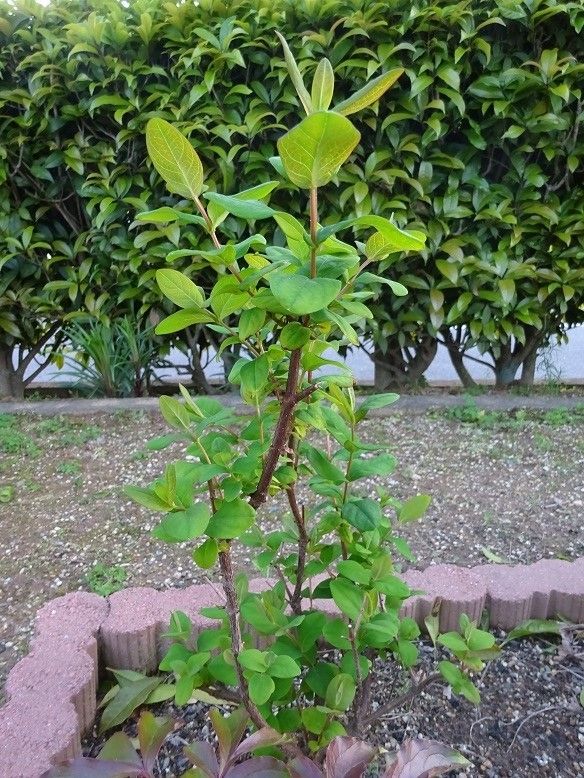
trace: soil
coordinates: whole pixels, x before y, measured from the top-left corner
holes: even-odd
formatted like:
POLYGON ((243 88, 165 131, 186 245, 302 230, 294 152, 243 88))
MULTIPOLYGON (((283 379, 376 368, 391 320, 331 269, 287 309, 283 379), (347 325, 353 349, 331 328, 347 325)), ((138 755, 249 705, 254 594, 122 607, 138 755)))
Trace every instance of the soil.
MULTIPOLYGON (((107 415, 41 418, 30 414, 0 417, 0 681, 26 649, 35 611, 48 599, 75 590, 98 584, 93 565, 100 563, 102 578, 125 579, 125 585, 184 586, 205 578, 194 569, 187 545, 164 545, 148 536, 157 518, 129 501, 122 492, 125 484, 147 484, 160 474, 165 463, 181 457, 179 445, 158 453, 145 450, 146 441, 168 430, 158 414, 123 412, 107 415)), ((361 436, 370 441, 384 441, 400 462, 393 476, 363 482, 364 491, 374 496, 376 485, 382 485, 398 498, 429 492, 434 499, 425 519, 401 532, 416 552, 415 565, 421 568, 432 562, 453 562, 468 565, 491 561, 531 562, 543 557, 575 558, 584 555, 584 534, 581 529, 584 501, 584 414, 569 410, 539 414, 518 412, 513 416, 470 409, 466 416, 458 409, 416 416, 398 414, 364 423, 361 436)), ((500 771, 479 773, 498 776, 533 775, 568 776, 584 774, 584 768, 569 767, 582 758, 577 751, 584 738, 581 714, 562 708, 584 684, 584 674, 556 671, 540 682, 542 662, 552 661, 531 643, 521 643, 513 669, 518 689, 511 695, 511 684, 500 669, 487 685, 497 699, 480 707, 472 739, 490 738, 492 752, 476 750, 500 771), (523 726, 508 755, 497 761, 510 743, 518 718, 556 703, 557 726, 550 726, 551 712, 538 713, 523 726), (503 773, 503 764, 512 759, 523 768, 503 773), (493 734, 498 727, 501 745, 493 734)), ((474 715, 467 707, 457 712, 458 701, 440 701, 441 708, 424 707, 434 737, 475 750, 468 731, 474 715)), ((272 528, 285 509, 282 503, 274 502, 264 509, 260 520, 266 529, 272 528)), ((408 732, 428 734, 428 727, 416 717, 409 717, 408 732)), ((246 550, 237 557, 240 567, 253 570, 246 550)))

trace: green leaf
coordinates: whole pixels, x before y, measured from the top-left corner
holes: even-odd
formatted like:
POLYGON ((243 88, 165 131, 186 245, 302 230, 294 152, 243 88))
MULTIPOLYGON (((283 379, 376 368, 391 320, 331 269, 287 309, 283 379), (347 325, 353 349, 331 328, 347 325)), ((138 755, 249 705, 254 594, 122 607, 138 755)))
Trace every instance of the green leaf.
POLYGON ((151 510, 158 511, 167 511, 172 505, 162 499, 149 489, 145 488, 130 486, 124 487, 124 492, 130 499, 151 510))
POLYGON ((209 522, 210 514, 208 507, 202 503, 195 503, 184 511, 178 511, 167 514, 158 526, 152 530, 152 535, 158 539, 171 543, 178 542, 185 542, 200 537, 204 532, 209 522))
POLYGON ((154 166, 165 182, 169 191, 182 197, 195 200, 202 192, 204 174, 201 162, 196 152, 189 141, 184 137, 180 131, 164 120, 157 118, 149 119, 146 129, 146 141, 149 156, 154 166))
POLYGON ((377 528, 383 520, 381 509, 379 503, 369 498, 352 498, 342 506, 342 517, 350 524, 357 529, 363 532, 371 531, 377 528))
POLYGON ((184 405, 174 398, 166 395, 162 395, 159 400, 159 406, 162 415, 169 425, 178 428, 188 428, 191 422, 191 418, 184 405))
POLYGON ((165 296, 178 306, 184 309, 199 308, 203 307, 205 302, 201 290, 188 278, 183 274, 172 269, 163 269, 156 272, 156 280, 160 289, 165 296))
POLYGON ((225 211, 239 218, 250 220, 268 218, 274 214, 274 210, 264 203, 258 200, 243 200, 233 196, 224 195, 214 192, 208 192, 203 196, 211 202, 219 206, 225 211))
POLYGON ((270 274, 270 288, 275 298, 290 315, 307 315, 327 307, 336 297, 341 289, 341 282, 335 279, 321 278, 310 279, 300 275, 277 272, 270 274))
POLYGON ((515 639, 542 634, 553 634, 557 635, 561 634, 561 622, 552 620, 538 619, 530 619, 523 622, 508 633, 508 634, 502 645, 515 639))
POLYGON ((337 571, 347 579, 365 585, 369 584, 371 577, 371 572, 358 562, 351 560, 342 560, 337 563, 337 571))
POLYGON ((430 504, 432 499, 430 495, 417 495, 404 502, 398 512, 398 520, 402 523, 408 523, 420 519, 426 512, 430 504))
POLYGON ((248 686, 251 699, 257 705, 262 705, 266 703, 275 690, 275 684, 270 675, 256 673, 250 678, 248 686))
POLYGON ((359 634, 362 640, 369 646, 373 648, 383 648, 398 635, 399 625, 399 618, 394 614, 389 612, 376 614, 370 621, 362 625, 359 634))
POLYGON ((353 460, 349 469, 347 480, 351 482, 364 477, 385 476, 390 474, 394 471, 396 464, 396 459, 391 455, 387 454, 371 458, 353 460))
POLYGON ((290 322, 285 325, 280 334, 279 342, 282 347, 291 350, 298 349, 305 345, 310 339, 311 333, 309 329, 298 322, 290 322))
POLYGON ((99 731, 100 734, 110 729, 123 723, 131 714, 136 708, 143 704, 155 688, 160 685, 162 679, 158 677, 145 677, 120 687, 116 695, 106 707, 103 712, 100 722, 99 731))
POLYGON ((155 334, 170 334, 184 329, 195 324, 213 322, 212 316, 204 309, 186 309, 175 312, 164 319, 155 327, 155 334))
POLYGON ((359 111, 377 101, 397 80, 404 72, 404 68, 396 68, 375 78, 347 99, 338 104, 333 110, 344 115, 349 115, 359 111))
POLYGON ((291 79, 298 96, 307 114, 311 113, 313 108, 310 96, 304 84, 303 79, 296 62, 284 37, 276 30, 276 34, 279 39, 283 49, 284 53, 285 62, 291 79))
POLYGON ((326 480, 336 484, 342 483, 345 479, 344 473, 335 465, 331 462, 327 456, 315 447, 306 444, 303 448, 305 454, 309 462, 317 474, 326 480))
POLYGON ((333 619, 327 619, 327 620, 323 628, 323 637, 333 646, 340 649, 347 650, 351 648, 351 644, 348 635, 348 628, 346 623, 340 618, 333 619))
POLYGON ((502 298, 504 303, 508 305, 512 302, 515 294, 515 283, 513 279, 508 278, 499 279, 498 283, 502 298))
POLYGON ((231 501, 223 501, 216 513, 213 514, 205 531, 209 537, 220 539, 232 539, 238 537, 251 527, 255 518, 255 510, 244 500, 238 498, 231 501))
POLYGON ((356 585, 344 578, 336 578, 330 582, 330 588, 333 599, 338 608, 351 619, 355 620, 359 618, 364 601, 365 595, 356 585))
POLYGON ((400 397, 400 395, 393 393, 387 393, 383 394, 378 394, 365 397, 359 405, 360 409, 368 411, 374 409, 385 407, 396 402, 400 397))
POLYGON ((329 107, 333 96, 334 86, 334 73, 329 59, 323 58, 318 65, 313 78, 311 93, 312 104, 315 111, 326 111, 329 107))
POLYGON ((266 672, 268 665, 266 654, 258 649, 250 648, 252 649, 245 649, 239 653, 239 660, 242 667, 248 670, 260 673, 266 672))
POLYGON ((349 120, 337 113, 329 111, 319 111, 308 116, 299 124, 279 139, 277 143, 279 153, 287 175, 293 183, 301 188, 308 189, 319 187, 329 182, 348 158, 360 140, 360 134, 349 120))
POLYGON ((267 388, 269 373, 269 360, 267 354, 262 355, 243 364, 239 372, 239 379, 243 393, 248 393, 254 396, 261 394, 267 388))
POLYGON ((338 673, 330 682, 326 692, 325 701, 326 706, 337 711, 346 711, 352 704, 356 691, 356 687, 354 679, 349 675, 345 673, 338 673))
POLYGON ((265 322, 266 318, 266 311, 256 308, 251 308, 243 311, 240 315, 238 333, 241 341, 247 340, 250 336, 255 334, 261 329, 265 322))
POLYGON ((198 566, 203 569, 208 569, 214 566, 218 557, 218 545, 216 540, 212 538, 207 538, 193 553, 193 559, 198 566))
POLYGON ((272 677, 283 678, 293 678, 301 674, 301 667, 291 657, 284 655, 278 655, 271 663, 268 668, 268 672, 272 677))

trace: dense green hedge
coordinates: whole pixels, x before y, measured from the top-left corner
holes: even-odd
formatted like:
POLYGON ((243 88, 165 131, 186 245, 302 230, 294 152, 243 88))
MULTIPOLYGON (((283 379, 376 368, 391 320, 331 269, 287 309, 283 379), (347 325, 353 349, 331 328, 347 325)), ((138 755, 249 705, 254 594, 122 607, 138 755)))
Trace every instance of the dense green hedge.
MULTIPOLYGON (((280 0, 184 3, 132 0, 125 6, 111 0, 58 0, 48 6, 0 1, 0 394, 21 391, 20 375, 9 377, 7 366, 16 348, 34 349, 69 316, 89 314, 104 317, 130 312, 140 319, 162 304, 152 276, 171 249, 196 241, 191 235, 134 222, 136 214, 168 198, 146 159, 143 132, 146 120, 159 114, 189 132, 212 177, 208 185, 230 193, 270 178, 276 137, 296 119, 296 99, 282 62, 274 30, 282 30, 308 76, 322 54, 332 60, 341 95, 363 83, 368 77, 401 64, 407 70, 397 86, 364 116, 362 144, 328 197, 328 220, 369 209, 415 227, 417 220, 429 231, 429 249, 421 258, 395 263, 385 271, 411 288, 408 298, 379 297, 374 332, 380 378, 416 378, 434 351, 436 338, 446 339, 461 373, 460 354, 475 343, 495 359, 499 383, 508 383, 540 343, 584 317, 584 131, 581 126, 584 102, 584 5, 553 0, 476 0, 472 2, 280 0)), ((292 207, 301 201, 292 185, 275 192, 271 201, 292 207)))

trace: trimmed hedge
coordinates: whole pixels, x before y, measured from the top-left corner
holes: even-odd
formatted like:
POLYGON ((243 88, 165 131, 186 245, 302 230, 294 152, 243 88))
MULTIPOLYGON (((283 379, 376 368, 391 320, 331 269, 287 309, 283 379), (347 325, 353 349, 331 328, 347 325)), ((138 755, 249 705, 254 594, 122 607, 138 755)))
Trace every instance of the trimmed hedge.
MULTIPOLYGON (((132 0, 125 7, 112 0, 57 0, 48 6, 0 2, 0 395, 22 392, 22 372, 9 370, 14 354, 51 347, 64 319, 88 314, 103 318, 129 313, 139 319, 164 306, 152 277, 172 249, 195 243, 189 232, 134 222, 136 214, 169 199, 146 159, 143 131, 148 118, 158 114, 186 130, 214 178, 207 183, 230 193, 270 178, 276 137, 297 119, 296 98, 285 72, 274 30, 282 30, 307 76, 323 54, 332 61, 341 94, 354 90, 371 76, 401 64, 407 72, 378 106, 368 110, 361 145, 322 210, 330 221, 369 209, 415 228, 417 218, 429 232, 429 250, 419 258, 389 262, 383 271, 411 289, 407 299, 380 295, 373 332, 379 384, 417 378, 435 349, 436 338, 446 341, 463 378, 462 354, 474 343, 494 360, 498 384, 508 384, 541 344, 583 319, 584 259, 584 134, 581 127, 584 96, 584 8, 580 2, 485 0, 469 2, 280 0, 184 3, 132 0)), ((291 184, 274 193, 272 203, 302 207, 291 184)), ((206 343, 206 333, 189 333, 200 344, 206 343)))

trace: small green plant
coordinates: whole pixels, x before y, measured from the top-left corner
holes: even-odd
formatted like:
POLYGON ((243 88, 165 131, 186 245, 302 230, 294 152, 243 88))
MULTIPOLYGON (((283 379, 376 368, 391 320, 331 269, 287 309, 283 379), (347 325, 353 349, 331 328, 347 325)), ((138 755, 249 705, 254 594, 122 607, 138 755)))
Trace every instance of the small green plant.
POLYGON ((87 574, 86 578, 89 589, 93 592, 102 596, 108 596, 124 588, 127 578, 127 573, 121 566, 112 566, 100 563, 96 563, 87 574))
POLYGON ((0 452, 8 454, 19 454, 33 456, 38 454, 39 450, 33 439, 21 429, 22 422, 21 417, 11 414, 0 414, 0 452))
POLYGON ((57 472, 64 475, 78 475, 81 471, 81 466, 79 462, 73 461, 66 461, 60 462, 57 466, 57 472))
POLYGON ((6 504, 11 502, 14 496, 14 487, 11 485, 0 485, 0 503, 6 504))

